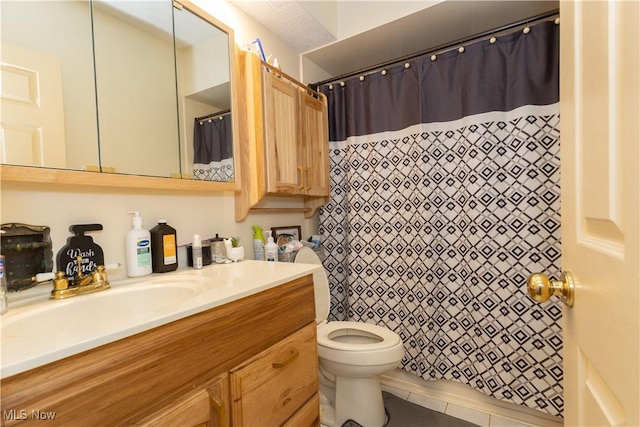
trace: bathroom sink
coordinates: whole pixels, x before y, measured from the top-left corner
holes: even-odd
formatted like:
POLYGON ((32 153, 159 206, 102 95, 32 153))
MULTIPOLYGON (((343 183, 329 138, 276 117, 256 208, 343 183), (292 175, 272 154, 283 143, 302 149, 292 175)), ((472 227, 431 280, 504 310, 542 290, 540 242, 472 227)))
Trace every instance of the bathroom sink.
POLYGON ((71 337, 75 340, 87 339, 103 332, 108 333, 115 330, 128 327, 169 313, 185 301, 201 293, 203 288, 203 282, 196 277, 155 278, 133 285, 127 285, 98 292, 62 300, 44 302, 24 310, 17 310, 9 316, 4 316, 1 329, 3 338, 14 337, 47 337, 45 339, 71 337))
POLYGON ((204 269, 160 274, 111 283, 113 288, 101 291, 59 300, 47 300, 50 289, 40 288, 23 300, 10 301, 9 310, 0 319, 0 378, 4 378, 130 337, 215 308, 228 303, 272 288, 310 274, 312 270, 308 265, 289 263, 276 264, 247 260, 240 263, 223 264, 204 269))

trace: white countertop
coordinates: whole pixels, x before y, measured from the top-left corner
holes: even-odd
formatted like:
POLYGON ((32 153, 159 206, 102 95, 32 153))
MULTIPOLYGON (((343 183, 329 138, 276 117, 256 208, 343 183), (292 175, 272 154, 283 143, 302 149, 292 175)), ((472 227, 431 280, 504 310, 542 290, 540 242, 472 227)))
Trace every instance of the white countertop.
POLYGON ((111 284, 112 289, 62 300, 48 300, 48 291, 31 299, 28 304, 12 304, 9 300, 9 311, 0 317, 1 343, 1 379, 174 321, 277 286, 320 270, 322 266, 309 264, 279 263, 246 260, 238 263, 205 266, 202 270, 184 269, 169 273, 158 274, 111 284), (144 296, 145 286, 157 288, 182 281, 196 286, 197 290, 173 303, 149 309, 145 306, 143 297, 138 307, 120 303, 116 308, 102 303, 101 296, 112 291, 129 304, 128 295, 144 296), (66 311, 55 305, 74 304, 78 307, 87 307, 86 313, 79 318, 64 318, 66 311), (39 321, 35 327, 16 327, 37 312, 48 321, 39 321))

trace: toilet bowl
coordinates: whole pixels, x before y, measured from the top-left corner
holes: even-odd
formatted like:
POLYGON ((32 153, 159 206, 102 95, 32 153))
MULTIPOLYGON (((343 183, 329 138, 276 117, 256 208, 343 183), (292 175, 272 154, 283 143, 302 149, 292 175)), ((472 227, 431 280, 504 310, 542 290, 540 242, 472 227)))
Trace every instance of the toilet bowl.
MULTIPOLYGON (((378 377, 398 366, 404 354, 404 346, 399 335, 384 327, 368 323, 349 321, 339 321, 327 322, 330 302, 329 286, 325 270, 314 273, 314 292, 315 296, 321 392, 321 424, 328 426, 340 426, 348 420, 352 420, 363 426, 382 427, 386 421, 383 399, 378 377)), ((314 264, 322 264, 313 250, 305 247, 299 251, 294 262, 314 264)))

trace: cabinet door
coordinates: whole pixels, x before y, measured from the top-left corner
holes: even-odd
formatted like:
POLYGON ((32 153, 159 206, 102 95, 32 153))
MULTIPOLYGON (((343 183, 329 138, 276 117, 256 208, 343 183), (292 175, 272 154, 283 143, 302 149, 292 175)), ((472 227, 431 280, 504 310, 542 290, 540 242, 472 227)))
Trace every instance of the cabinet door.
POLYGON ((140 421, 135 425, 147 427, 177 426, 186 427, 228 427, 229 412, 228 407, 228 374, 223 374, 202 388, 189 393, 163 409, 140 421))
POLYGON ((323 101, 315 98, 305 93, 301 93, 301 121, 302 145, 304 149, 300 163, 302 164, 305 175, 303 181, 305 189, 305 194, 309 196, 329 196, 329 175, 328 142, 328 129, 327 106, 323 101))
POLYGON ((301 156, 299 152, 300 147, 299 102, 298 89, 287 81, 277 77, 271 73, 263 71, 264 94, 265 98, 264 121, 266 146, 267 180, 267 192, 272 193, 297 194, 303 194, 302 177, 303 170, 299 163, 301 156))

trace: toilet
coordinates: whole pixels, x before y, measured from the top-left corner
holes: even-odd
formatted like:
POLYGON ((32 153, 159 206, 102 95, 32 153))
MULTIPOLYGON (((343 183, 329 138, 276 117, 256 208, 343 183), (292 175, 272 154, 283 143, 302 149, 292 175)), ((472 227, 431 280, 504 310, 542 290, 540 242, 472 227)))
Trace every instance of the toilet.
MULTIPOLYGON (((404 347, 400 336, 387 328, 367 323, 350 321, 339 321, 327 322, 330 305, 329 283, 324 269, 314 274, 314 288, 316 311, 321 409, 321 424, 330 427, 341 426, 350 419, 365 427, 382 427, 387 422, 381 389, 378 376, 397 368, 404 354, 404 347)), ((305 247, 299 250, 295 259, 295 263, 321 264, 320 260, 312 249, 305 247)))

